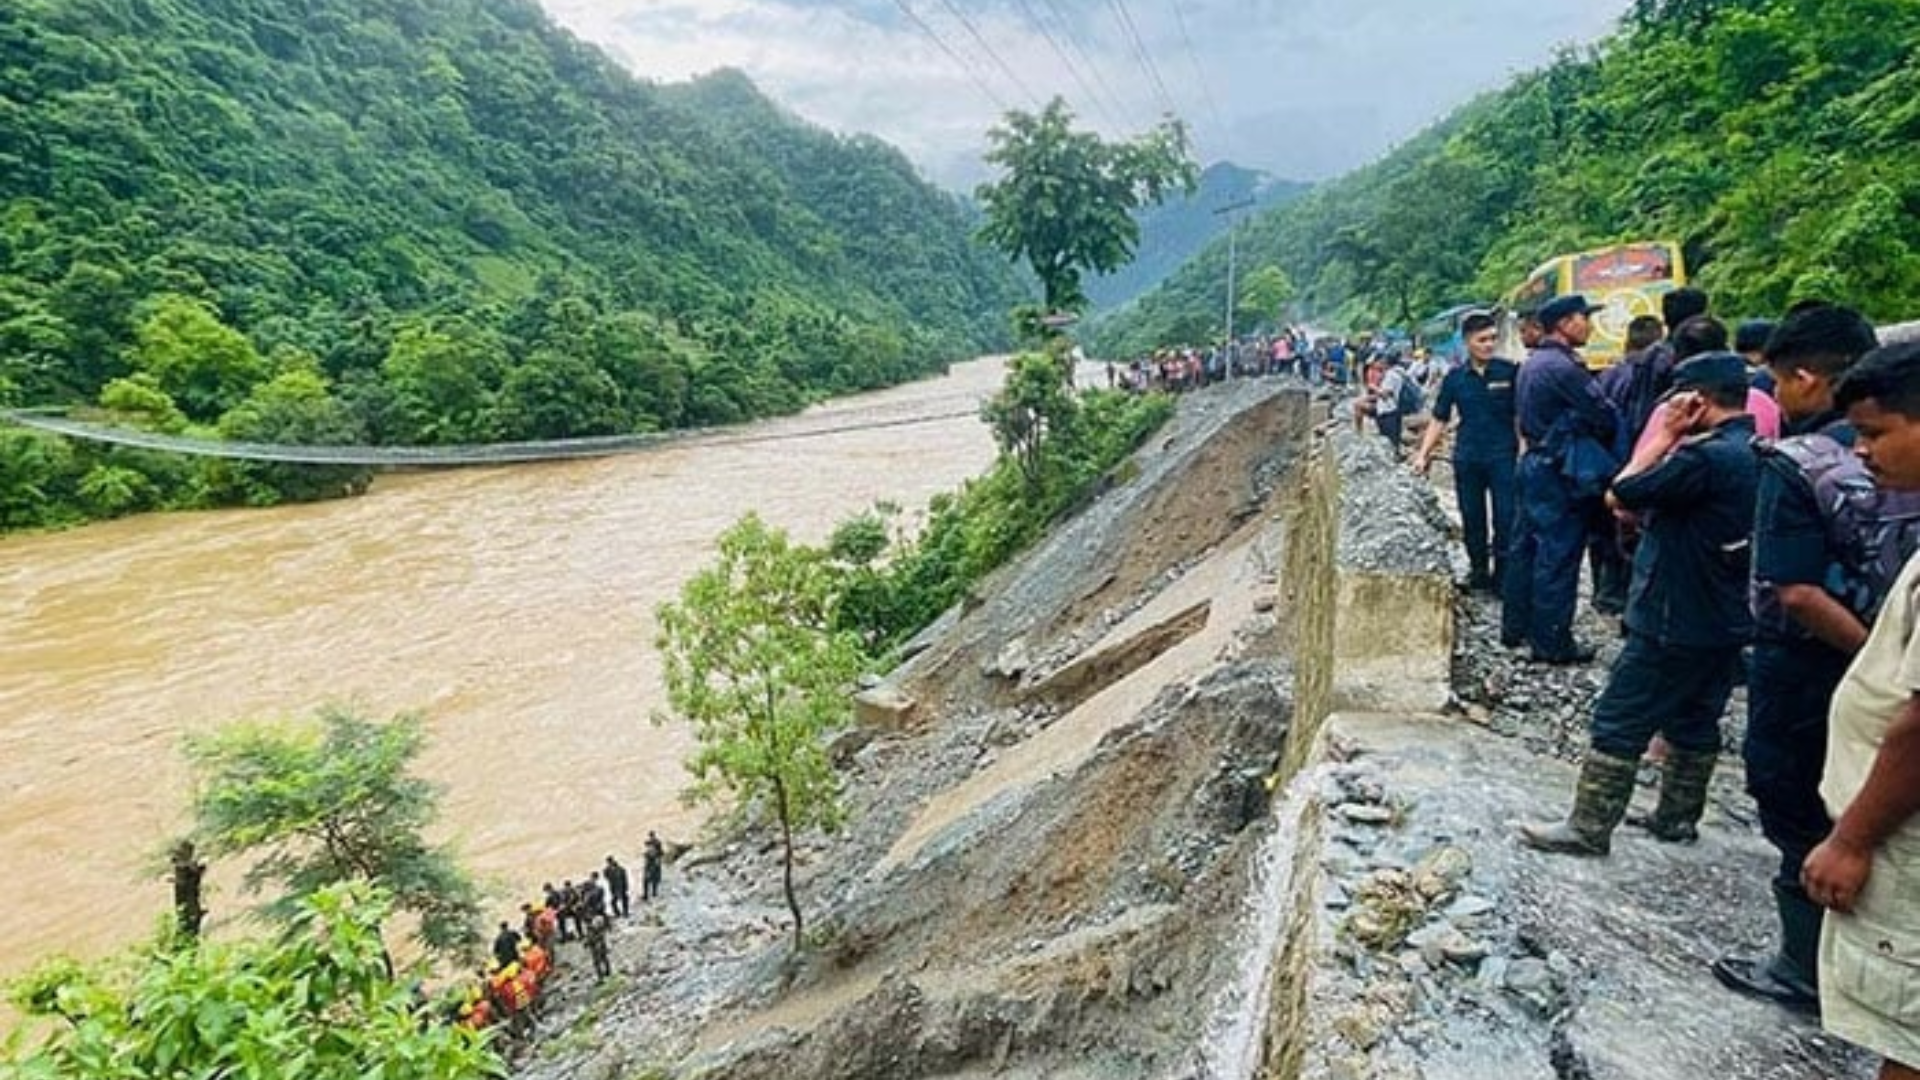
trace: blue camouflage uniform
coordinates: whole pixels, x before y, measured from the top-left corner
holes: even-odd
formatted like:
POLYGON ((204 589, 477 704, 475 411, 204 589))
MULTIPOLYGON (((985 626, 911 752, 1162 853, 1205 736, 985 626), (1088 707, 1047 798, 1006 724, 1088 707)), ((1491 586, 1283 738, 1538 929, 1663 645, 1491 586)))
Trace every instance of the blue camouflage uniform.
POLYGON ((1516 377, 1516 422, 1526 446, 1516 469, 1516 509, 1508 565, 1503 574, 1502 642, 1513 646, 1528 642, 1537 658, 1561 662, 1574 657, 1577 647, 1572 635, 1580 568, 1596 497, 1582 496, 1561 469, 1567 441, 1582 436, 1611 446, 1618 430, 1614 412, 1569 344, 1549 335, 1529 355, 1516 377))

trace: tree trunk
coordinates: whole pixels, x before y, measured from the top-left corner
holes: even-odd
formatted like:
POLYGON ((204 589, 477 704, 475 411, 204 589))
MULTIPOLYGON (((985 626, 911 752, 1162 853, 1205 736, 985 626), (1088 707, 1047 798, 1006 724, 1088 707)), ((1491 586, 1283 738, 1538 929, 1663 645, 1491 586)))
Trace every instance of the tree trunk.
POLYGON ((794 844, 788 795, 784 783, 777 779, 774 783, 778 813, 783 833, 783 885, 785 898, 793 919, 795 953, 802 951, 804 943, 804 927, 803 918, 794 887, 794 844))

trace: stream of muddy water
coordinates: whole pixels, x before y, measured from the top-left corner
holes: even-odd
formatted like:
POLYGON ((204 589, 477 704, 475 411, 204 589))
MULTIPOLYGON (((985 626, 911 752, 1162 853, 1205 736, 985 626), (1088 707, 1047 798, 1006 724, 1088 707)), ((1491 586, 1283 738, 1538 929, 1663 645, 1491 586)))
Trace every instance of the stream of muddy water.
MULTIPOLYGON (((332 701, 383 714, 419 709, 433 733, 422 771, 444 787, 443 824, 469 864, 491 883, 500 911, 542 880, 581 876, 611 853, 636 866, 645 831, 690 838, 699 819, 678 802, 689 733, 648 723, 662 703, 651 615, 708 558, 714 537, 750 509, 805 539, 822 539, 836 522, 882 498, 913 509, 985 468, 994 447, 974 408, 999 383, 999 362, 959 364, 948 377, 832 403, 802 415, 632 456, 531 466, 382 477, 364 498, 267 510, 152 515, 52 534, 0 538, 0 875, 0 977, 53 950, 95 955, 138 936, 168 909, 158 853, 183 824, 189 779, 180 750, 182 736, 241 718, 301 717, 332 701)), ((225 875, 210 899, 217 925, 250 903, 225 875)))

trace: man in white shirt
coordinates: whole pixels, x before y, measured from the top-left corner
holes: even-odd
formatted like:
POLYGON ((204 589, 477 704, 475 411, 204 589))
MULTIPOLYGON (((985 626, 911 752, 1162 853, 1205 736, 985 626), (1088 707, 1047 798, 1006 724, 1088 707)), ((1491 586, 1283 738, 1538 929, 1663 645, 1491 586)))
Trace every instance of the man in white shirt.
MULTIPOLYGON (((1821 794, 1835 823, 1831 834, 1803 862, 1802 880, 1809 898, 1826 908, 1819 960, 1822 1023, 1831 1033, 1882 1055, 1881 1080, 1920 1080, 1920 554, 1904 568, 1832 700, 1821 794)), ((1869 352, 1843 379, 1834 395, 1858 433, 1855 450, 1882 488, 1920 490, 1920 344, 1905 344, 1869 352)))

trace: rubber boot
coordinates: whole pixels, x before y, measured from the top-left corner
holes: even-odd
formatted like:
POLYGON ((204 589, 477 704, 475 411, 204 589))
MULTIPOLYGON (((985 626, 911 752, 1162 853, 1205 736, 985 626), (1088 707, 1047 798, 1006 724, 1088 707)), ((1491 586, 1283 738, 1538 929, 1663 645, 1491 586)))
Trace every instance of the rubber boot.
POLYGON ((1630 823, 1645 829, 1657 839, 1668 843, 1692 843, 1698 840, 1698 823, 1704 813, 1710 782, 1719 757, 1717 752, 1686 751, 1669 747, 1662 769, 1662 779, 1658 803, 1652 814, 1630 819, 1630 823))
POLYGON ((1624 816, 1634 789, 1638 763, 1630 758, 1620 758, 1589 749, 1579 776, 1574 807, 1565 821, 1557 823, 1528 823, 1520 825, 1520 838, 1527 846, 1544 852, 1585 856, 1606 856, 1610 851, 1610 836, 1624 816))
POLYGON ((1743 995, 1766 1000, 1807 1015, 1819 1015, 1818 970, 1818 947, 1824 913, 1820 907, 1808 899, 1800 888, 1775 882, 1773 888, 1780 927, 1781 944, 1772 956, 1756 957, 1726 956, 1713 961, 1712 971, 1722 984, 1743 995))

